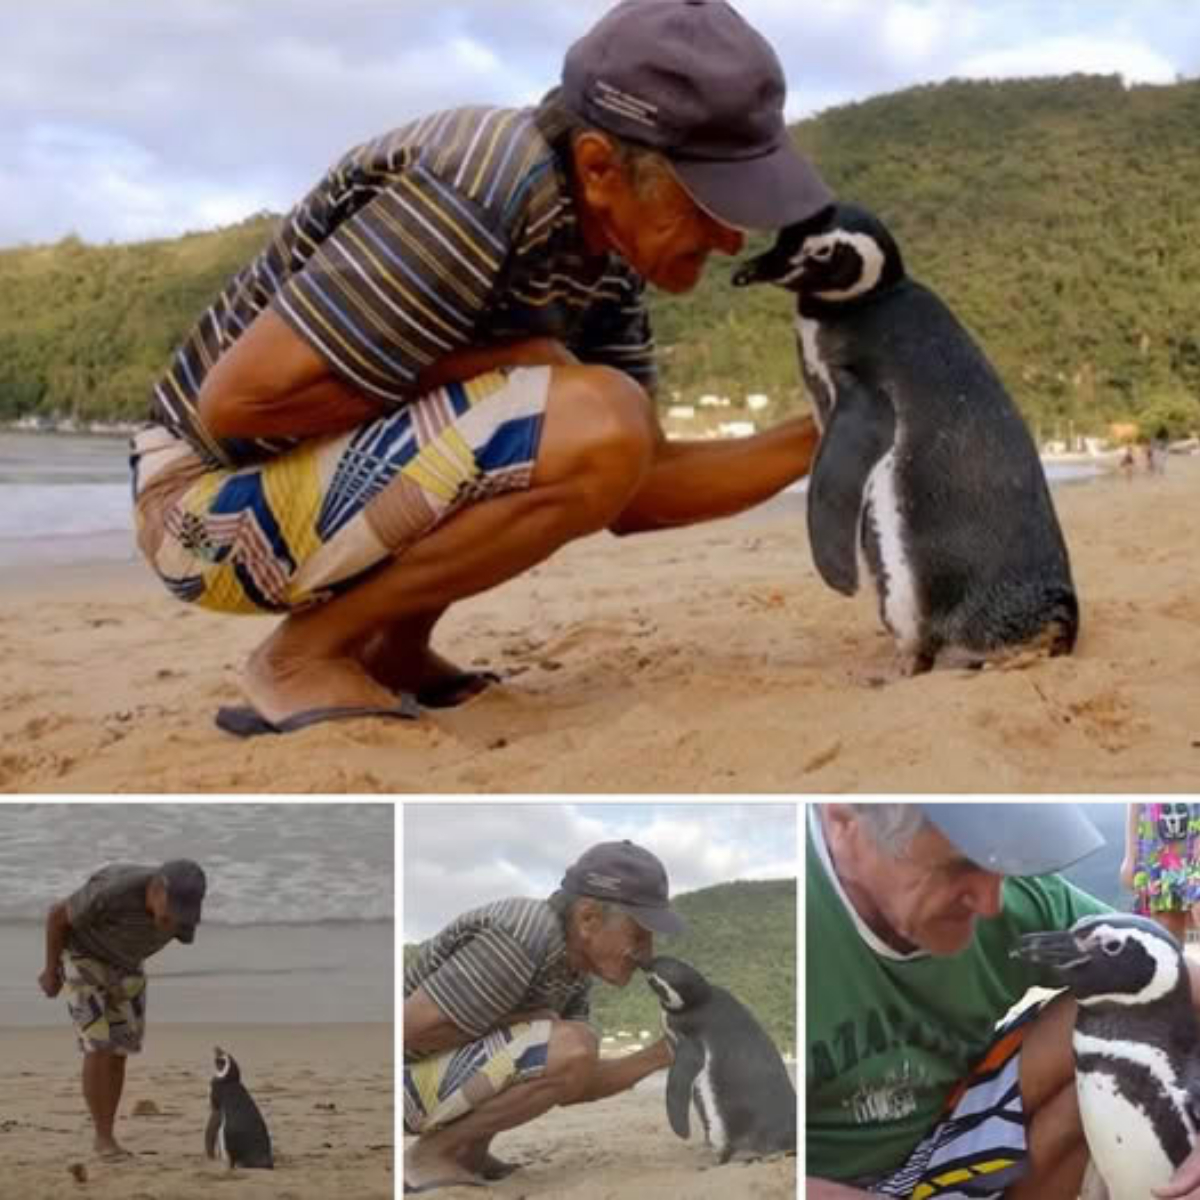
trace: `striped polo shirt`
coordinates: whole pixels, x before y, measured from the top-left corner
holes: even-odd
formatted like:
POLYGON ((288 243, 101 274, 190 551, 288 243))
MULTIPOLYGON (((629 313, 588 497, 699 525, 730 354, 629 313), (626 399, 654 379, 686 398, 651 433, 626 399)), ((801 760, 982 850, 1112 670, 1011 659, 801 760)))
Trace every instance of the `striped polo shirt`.
POLYGON ((188 440, 212 465, 235 465, 271 456, 295 444, 295 439, 213 439, 199 423, 195 404, 206 373, 263 309, 269 306, 328 363, 337 376, 389 411, 414 398, 420 371, 455 349, 532 336, 557 337, 584 362, 619 367, 650 388, 655 384, 654 347, 640 277, 616 255, 588 255, 574 205, 563 120, 545 105, 538 108, 463 107, 427 116, 350 150, 282 221, 271 243, 233 279, 199 321, 154 389, 150 418, 188 440))
POLYGON ((417 957, 404 974, 404 997, 422 987, 456 1026, 476 1038, 504 1023, 512 1013, 547 1008, 565 1019, 588 1019, 590 979, 572 970, 567 960, 566 934, 563 919, 547 901, 512 897, 467 912, 421 946, 417 957))
POLYGON ((159 930, 146 906, 146 887, 159 872, 159 867, 114 863, 97 870, 66 902, 70 927, 65 946, 70 953, 99 960, 131 973, 140 972, 144 960, 165 947, 176 935, 159 930))

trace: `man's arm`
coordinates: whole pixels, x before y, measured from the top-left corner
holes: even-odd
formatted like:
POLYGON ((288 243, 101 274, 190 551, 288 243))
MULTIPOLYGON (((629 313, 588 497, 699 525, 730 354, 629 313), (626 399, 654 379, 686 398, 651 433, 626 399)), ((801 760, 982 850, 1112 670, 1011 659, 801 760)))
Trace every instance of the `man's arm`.
MULTIPOLYGON (((343 433, 387 411, 335 374, 329 363, 270 307, 260 313, 239 339, 225 352, 206 375, 198 397, 200 421, 213 438, 308 437, 343 433)), ((467 348, 449 353, 426 369, 418 378, 414 397, 451 381, 460 381, 502 366, 574 364, 574 356, 552 338, 532 338, 485 347, 467 348)))
POLYGON ((45 966, 38 978, 39 985, 46 996, 52 998, 58 995, 63 986, 64 976, 61 960, 70 928, 70 923, 67 905, 64 900, 56 903, 48 910, 45 929, 45 966))
POLYGON ((616 534, 638 533, 733 515, 762 502, 808 473, 819 441, 819 433, 811 416, 790 419, 752 437, 712 441, 668 441, 660 431, 647 479, 611 529, 616 534))
POLYGON ((669 1041, 665 1037, 642 1050, 623 1058, 608 1060, 598 1060, 593 1070, 592 1078, 587 1090, 569 1103, 583 1103, 596 1101, 629 1089, 642 1079, 655 1072, 670 1066, 673 1056, 669 1041))

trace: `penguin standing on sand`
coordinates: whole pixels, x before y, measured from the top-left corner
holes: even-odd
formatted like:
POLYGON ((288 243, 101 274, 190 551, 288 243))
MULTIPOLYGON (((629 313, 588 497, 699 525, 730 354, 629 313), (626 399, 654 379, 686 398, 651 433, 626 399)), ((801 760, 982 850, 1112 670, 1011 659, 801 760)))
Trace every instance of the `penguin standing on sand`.
POLYGON ((656 994, 663 1009, 663 1023, 674 1046, 674 1059, 668 1075, 666 1102, 671 1129, 682 1139, 690 1135, 689 1108, 694 1102, 709 1141, 723 1165, 735 1154, 753 1157, 794 1152, 796 1145, 796 1092, 777 1048, 748 1009, 727 991, 711 984, 686 962, 666 956, 658 956, 645 967, 647 981, 656 994))
POLYGON ((215 1071, 211 1084, 210 1099, 211 1111, 205 1134, 205 1150, 209 1158, 221 1157, 232 1167, 272 1169, 274 1165, 270 1135, 259 1108, 242 1082, 239 1067, 233 1056, 218 1046, 214 1048, 215 1071))
POLYGON ((798 299, 797 332, 803 373, 822 435, 809 485, 808 524, 814 562, 827 585, 846 594, 856 593, 864 563, 876 587, 881 618, 896 640, 907 674, 930 670, 943 650, 973 666, 1007 651, 1040 648, 1057 655, 1072 651, 1080 617, 1066 549, 1033 439, 992 365, 946 305, 928 289, 907 276, 898 246, 884 225, 866 209, 836 204, 806 223, 784 229, 771 249, 742 266, 733 277, 735 287, 768 281, 794 291, 798 299))
POLYGON ((1169 932, 1147 918, 1115 914, 1083 918, 1068 931, 1025 934, 1015 955, 1048 968, 1055 984, 1068 986, 1078 1002, 1073 1041, 1080 1114, 1094 1165, 1106 1184, 1110 1200, 1152 1200, 1152 1189, 1163 1186, 1196 1145, 1200 1126, 1200 1025, 1193 1004, 1187 967, 1179 945, 1169 932))

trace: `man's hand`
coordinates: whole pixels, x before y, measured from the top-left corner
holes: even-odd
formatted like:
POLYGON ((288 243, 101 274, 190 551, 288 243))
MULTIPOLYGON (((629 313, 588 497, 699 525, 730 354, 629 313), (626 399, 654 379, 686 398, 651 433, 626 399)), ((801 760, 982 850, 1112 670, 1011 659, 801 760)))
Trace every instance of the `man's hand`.
POLYGON ((1198 1144, 1184 1161, 1167 1184, 1160 1188, 1154 1189, 1154 1195, 1165 1200, 1200 1200, 1200 1144, 1198 1144))
POLYGON ((38 977, 38 982, 44 994, 49 998, 54 998, 60 993, 64 984, 64 973, 60 964, 55 964, 47 967, 38 977))

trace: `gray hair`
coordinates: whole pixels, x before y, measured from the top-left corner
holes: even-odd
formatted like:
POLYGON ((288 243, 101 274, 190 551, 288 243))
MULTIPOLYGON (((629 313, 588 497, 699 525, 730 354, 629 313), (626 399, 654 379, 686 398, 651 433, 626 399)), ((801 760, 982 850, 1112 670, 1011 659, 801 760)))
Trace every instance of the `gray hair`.
POLYGON ((917 804, 911 803, 886 802, 882 803, 854 803, 847 805, 854 813, 857 820, 863 825, 878 848, 891 857, 899 857, 907 851, 915 839, 930 823, 917 804))
POLYGON ((584 896, 565 889, 558 889, 548 899, 548 903, 564 920, 569 921, 580 903, 586 901, 598 906, 603 918, 603 923, 608 925, 622 918, 628 918, 628 914, 611 902, 594 897, 584 896))
POLYGON ((577 138, 589 133, 601 135, 614 147, 618 163, 626 173, 638 197, 644 200, 664 178, 674 178, 674 172, 668 159, 657 150, 629 141, 585 120, 563 105, 554 92, 541 101, 540 109, 564 130, 563 138, 566 144, 573 146, 577 138))

